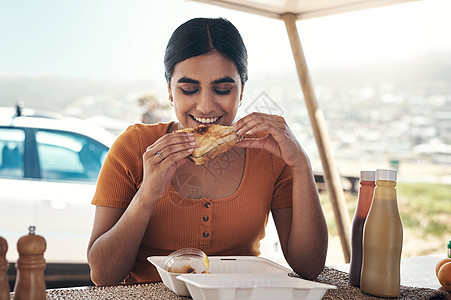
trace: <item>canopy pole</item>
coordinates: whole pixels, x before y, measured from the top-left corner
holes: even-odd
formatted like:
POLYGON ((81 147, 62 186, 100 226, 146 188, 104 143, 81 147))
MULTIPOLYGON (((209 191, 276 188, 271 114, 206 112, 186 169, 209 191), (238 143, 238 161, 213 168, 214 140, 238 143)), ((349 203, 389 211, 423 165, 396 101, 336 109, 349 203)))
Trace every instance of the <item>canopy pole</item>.
POLYGON ((318 105, 311 80, 296 25, 296 17, 293 13, 282 14, 282 18, 285 23, 295 61, 298 74, 313 131, 318 147, 321 160, 323 167, 325 181, 328 193, 331 200, 338 231, 344 256, 346 263, 350 262, 350 219, 346 204, 342 185, 340 177, 335 165, 334 159, 330 147, 329 140, 324 116, 322 111, 318 105))

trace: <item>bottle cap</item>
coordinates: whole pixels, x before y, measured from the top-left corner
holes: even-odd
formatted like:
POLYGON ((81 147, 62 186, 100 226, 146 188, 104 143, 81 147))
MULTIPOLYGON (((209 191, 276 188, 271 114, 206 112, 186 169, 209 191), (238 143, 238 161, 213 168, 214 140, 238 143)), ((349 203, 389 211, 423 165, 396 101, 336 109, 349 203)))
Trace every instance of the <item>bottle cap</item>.
POLYGON ((360 180, 363 181, 375 181, 376 176, 376 172, 374 171, 361 171, 360 174, 360 180))
POLYGON ((396 170, 388 169, 377 169, 376 172, 376 180, 397 181, 397 172, 396 170))

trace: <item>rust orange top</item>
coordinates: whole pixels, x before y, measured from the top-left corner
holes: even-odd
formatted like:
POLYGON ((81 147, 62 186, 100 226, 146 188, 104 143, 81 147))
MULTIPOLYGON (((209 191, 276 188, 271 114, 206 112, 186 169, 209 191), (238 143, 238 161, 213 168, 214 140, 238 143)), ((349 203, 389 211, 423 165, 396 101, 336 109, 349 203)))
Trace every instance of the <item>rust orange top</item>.
MULTIPOLYGON (((263 150, 255 149, 246 149, 246 156, 244 173, 239 187, 233 194, 225 198, 217 199, 204 198, 198 199, 187 198, 176 192, 171 184, 167 185, 164 195, 155 207, 139 250, 134 267, 124 282, 130 283, 160 281, 157 271, 147 259, 148 256, 167 255, 176 250, 187 247, 197 248, 209 255, 243 255, 258 256, 260 241, 264 236, 264 231, 271 209, 291 207, 292 183, 291 170, 283 160, 263 150)), ((109 152, 99 175, 96 192, 91 204, 126 209, 142 182, 142 156, 148 146, 167 133, 172 123, 159 123, 151 125, 139 124, 130 126, 115 142, 109 152)), ((195 181, 192 188, 195 189, 195 181)))

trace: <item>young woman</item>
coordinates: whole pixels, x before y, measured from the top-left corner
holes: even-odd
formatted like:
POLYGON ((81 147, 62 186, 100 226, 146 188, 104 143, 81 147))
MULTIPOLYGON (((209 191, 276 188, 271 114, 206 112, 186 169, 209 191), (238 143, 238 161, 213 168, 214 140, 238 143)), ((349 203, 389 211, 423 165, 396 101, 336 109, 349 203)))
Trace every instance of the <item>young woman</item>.
POLYGON ((193 247, 203 250, 207 255, 260 255, 259 244, 263 237, 268 215, 271 210, 285 258, 294 271, 306 279, 315 279, 323 269, 327 250, 327 229, 308 157, 282 117, 260 113, 252 113, 234 123, 247 79, 247 52, 239 32, 229 21, 222 19, 197 18, 188 21, 175 30, 168 43, 164 59, 169 98, 175 110, 177 121, 150 125, 138 124, 129 127, 112 146, 100 173, 93 203, 97 207, 88 253, 92 281, 98 285, 160 281, 157 271, 147 260, 147 256, 166 255, 180 248, 193 247), (229 151, 209 161, 204 165, 197 166, 187 158, 196 146, 191 133, 173 132, 177 129, 195 127, 202 124, 232 125, 237 134, 247 134, 246 138, 229 151))

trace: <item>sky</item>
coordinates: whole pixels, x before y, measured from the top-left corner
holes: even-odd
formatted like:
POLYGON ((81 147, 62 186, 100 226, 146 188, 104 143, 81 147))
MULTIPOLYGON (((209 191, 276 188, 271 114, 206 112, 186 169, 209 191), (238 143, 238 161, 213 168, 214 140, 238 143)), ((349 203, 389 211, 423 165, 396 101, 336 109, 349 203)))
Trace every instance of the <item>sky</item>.
MULTIPOLYGON (((291 50, 283 21, 186 0, 38 0, 0 0, 0 75, 27 76, 56 76, 81 78, 127 80, 163 80, 163 56, 167 41, 175 28, 188 19, 195 17, 225 17, 234 23, 241 33, 248 49, 250 73, 294 68, 291 50)), ((429 53, 451 53, 451 19, 449 15, 451 8, 451 0, 422 0, 392 6, 307 20, 298 21, 297 25, 307 60, 314 65, 353 64, 371 62, 410 59, 429 53)))

